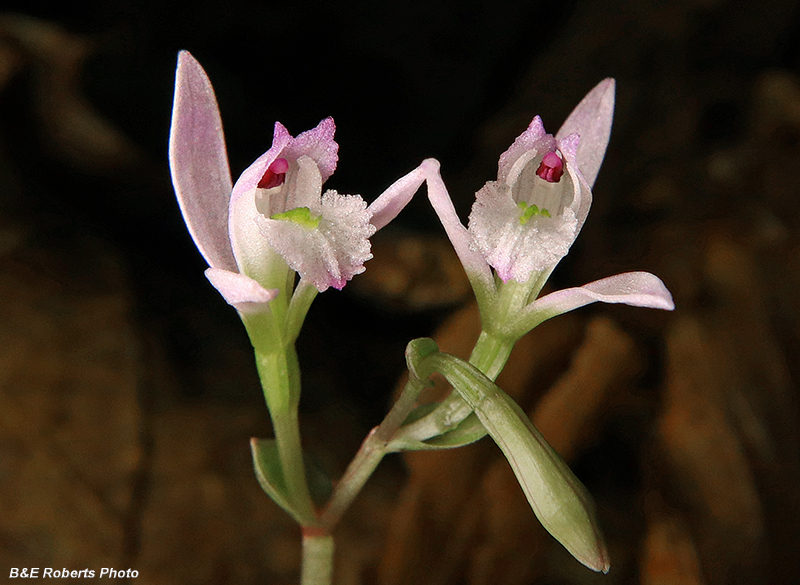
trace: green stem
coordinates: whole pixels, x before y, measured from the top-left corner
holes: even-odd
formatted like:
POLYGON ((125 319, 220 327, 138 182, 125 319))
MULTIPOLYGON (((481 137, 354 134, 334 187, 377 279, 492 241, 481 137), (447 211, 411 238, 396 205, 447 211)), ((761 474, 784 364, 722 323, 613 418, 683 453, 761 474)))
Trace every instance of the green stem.
POLYGON ((271 410, 271 416, 286 488, 291 499, 295 510, 310 524, 316 524, 316 515, 307 482, 304 465, 298 419, 298 410, 296 406, 286 411, 271 410))
POLYGON ((324 530, 303 530, 301 576, 301 585, 330 585, 332 581, 334 545, 333 537, 324 530))
POLYGON ((399 398, 380 425, 372 430, 366 438, 336 488, 321 517, 321 522, 328 530, 332 530, 344 514, 387 452, 387 445, 416 404, 417 398, 426 385, 426 381, 410 378, 399 398))
MULTIPOLYGON (((417 398, 426 385, 425 381, 411 376, 400 397, 381 424, 369 433, 336 488, 320 519, 324 530, 330 531, 336 526, 388 451, 389 443, 398 433, 403 423, 416 404, 417 398)), ((423 441, 455 428, 474 410, 458 393, 454 392, 433 413, 402 429, 402 434, 412 440, 423 441)), ((516 341, 514 337, 484 327, 470 357, 470 363, 492 380, 496 379, 505 366, 516 341)), ((531 288, 508 282, 501 290, 492 313, 492 323, 507 323, 508 316, 519 312, 526 305, 531 288)), ((315 572, 308 568, 310 581, 306 581, 306 539, 304 535, 304 554, 303 585, 318 582, 310 580, 315 572)), ((309 556, 308 562, 316 565, 317 561, 309 556)), ((304 297, 296 295, 298 300, 304 297)), ((309 540, 309 547, 313 541, 309 540)))
MULTIPOLYGON (((527 304, 532 294, 538 293, 543 279, 538 278, 522 284, 511 280, 500 286, 491 306, 482 310, 483 328, 470 356, 469 363, 477 368, 492 381, 496 379, 507 362, 518 337, 506 330, 506 324, 514 322, 514 318, 527 304)), ((431 413, 402 429, 396 438, 407 445, 427 440, 450 431, 457 427, 474 411, 457 392, 452 392, 431 413)), ((481 426, 475 426, 475 432, 465 436, 463 440, 476 440, 485 434, 481 426)))
POLYGON ((469 362, 480 370, 490 379, 495 380, 506 364, 513 349, 516 339, 510 339, 499 335, 483 329, 469 358, 469 362))
POLYGON ((272 422, 285 484, 294 509, 311 524, 316 524, 316 516, 306 478, 299 427, 300 371, 294 344, 285 344, 276 321, 269 312, 249 316, 244 320, 255 350, 257 367, 263 391, 272 422))

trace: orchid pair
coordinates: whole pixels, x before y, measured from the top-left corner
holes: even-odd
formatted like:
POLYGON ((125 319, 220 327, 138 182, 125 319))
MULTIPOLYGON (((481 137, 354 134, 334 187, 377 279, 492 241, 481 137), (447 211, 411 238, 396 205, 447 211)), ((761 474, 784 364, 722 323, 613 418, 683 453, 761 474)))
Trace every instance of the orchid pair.
MULTIPOLYGON (((368 238, 397 215, 426 178, 431 200, 479 296, 487 306, 498 299, 491 267, 502 281, 530 282, 532 274, 541 285, 575 240, 591 206, 591 189, 605 154, 613 116, 614 82, 608 78, 593 89, 576 108, 554 138, 546 133, 538 115, 500 158, 498 180, 486 184, 478 193, 466 231, 458 220, 438 171, 438 163, 432 158, 394 184, 368 207, 360 196, 321 191, 323 183, 333 174, 338 159, 332 118, 324 119, 317 127, 293 138, 282 124, 276 122, 272 147, 247 168, 232 187, 220 115, 211 83, 198 62, 186 51, 179 54, 170 143, 170 167, 178 201, 193 239, 210 266, 205 274, 226 300, 242 312, 257 310, 276 298, 286 283, 276 256, 321 292, 332 286, 340 290, 355 275, 364 271, 364 263, 371 258, 368 238)), ((672 308, 670 295, 659 279, 647 273, 628 273, 553 294, 538 300, 527 312, 555 315, 595 301, 668 309, 672 308)))
POLYGON ((257 477, 268 494, 298 520, 304 535, 303 583, 329 583, 333 541, 329 534, 386 452, 451 447, 475 441, 488 431, 509 459, 538 518, 576 557, 595 570, 608 570, 608 562, 587 492, 518 408, 493 382, 504 366, 516 341, 543 320, 595 301, 672 310, 672 297, 657 276, 642 272, 622 274, 537 298, 549 275, 574 242, 588 214, 594 184, 609 140, 614 104, 614 81, 604 80, 581 101, 555 136, 546 133, 538 116, 499 159, 498 177, 479 190, 466 228, 457 217, 435 159, 427 159, 369 204, 359 197, 321 188, 334 171, 339 156, 331 117, 294 138, 279 122, 275 124, 272 146, 232 183, 219 111, 211 83, 199 63, 186 51, 179 54, 169 151, 172 180, 190 234, 209 265, 206 276, 228 302, 238 310, 251 338, 276 440, 252 442, 257 477), (465 269, 479 303, 483 329, 468 362, 443 354, 424 340, 410 343, 407 355, 411 375, 405 391, 382 423, 369 435, 343 477, 320 509, 320 494, 312 494, 303 460, 298 423, 299 373, 294 343, 315 294, 331 287, 340 289, 364 268, 371 256, 369 238, 399 214, 424 181, 428 196, 465 269), (438 405, 414 410, 417 398, 433 370, 444 374, 457 391, 438 405))

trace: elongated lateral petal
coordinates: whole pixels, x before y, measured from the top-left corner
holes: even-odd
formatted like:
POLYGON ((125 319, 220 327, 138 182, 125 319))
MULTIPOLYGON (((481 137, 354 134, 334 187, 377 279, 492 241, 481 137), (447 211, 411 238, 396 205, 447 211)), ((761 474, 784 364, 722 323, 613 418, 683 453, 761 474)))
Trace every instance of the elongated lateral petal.
POLYGON ((269 310, 267 303, 275 298, 279 293, 279 289, 266 289, 250 277, 239 273, 215 268, 210 268, 205 271, 205 275, 211 283, 220 293, 227 302, 241 312, 245 313, 269 310))
POLYGON ((227 229, 229 196, 231 192, 231 180, 221 120, 214 92, 206 73, 190 53, 181 50, 178 60, 169 147, 169 157, 172 180, 180 207, 190 233, 199 250, 211 267, 235 271, 236 265, 232 252, 227 229))
POLYGON ((574 132, 580 136, 580 140, 577 151, 578 165, 590 188, 594 185, 604 157, 610 136, 615 102, 615 79, 607 78, 601 82, 587 94, 572 112, 556 134, 556 139, 563 139, 574 132))
POLYGON ((479 251, 472 249, 472 236, 460 221, 439 172, 440 164, 436 159, 426 159, 421 165, 425 172, 429 199, 447 234, 456 252, 479 299, 497 293, 490 267, 479 251))
POLYGON ((531 311, 553 316, 567 312, 594 302, 619 303, 635 306, 670 310, 674 310, 674 303, 671 295, 662 281, 653 274, 645 272, 628 272, 598 280, 580 287, 566 289, 554 292, 535 301, 526 312, 531 311))

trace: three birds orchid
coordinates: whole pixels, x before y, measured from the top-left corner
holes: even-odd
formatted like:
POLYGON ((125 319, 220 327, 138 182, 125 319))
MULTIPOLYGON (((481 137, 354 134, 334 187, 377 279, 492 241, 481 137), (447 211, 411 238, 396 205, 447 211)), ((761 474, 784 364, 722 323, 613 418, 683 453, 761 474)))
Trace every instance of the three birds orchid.
POLYGON ((569 250, 585 221, 591 205, 592 188, 605 155, 613 120, 615 81, 607 78, 590 91, 572 112, 555 136, 547 134, 540 118, 535 116, 529 126, 499 158, 497 180, 488 182, 477 192, 466 229, 460 222, 436 166, 428 174, 429 197, 466 271, 478 299, 485 325, 494 325, 510 336, 518 338, 543 320, 596 301, 672 310, 674 306, 671 295, 661 280, 647 272, 624 273, 574 288, 558 291, 536 299, 552 270, 569 250), (513 306, 514 314, 497 315, 497 306, 513 306))
POLYGON ((295 270, 304 282, 322 292, 331 286, 340 289, 355 275, 364 271, 364 263, 372 257, 368 238, 394 218, 411 198, 423 180, 418 170, 396 182, 369 206, 359 195, 343 195, 331 190, 322 193, 322 185, 334 172, 338 159, 338 146, 334 139, 335 125, 332 118, 323 119, 317 127, 293 138, 280 122, 275 124, 272 147, 245 170, 236 182, 232 184, 220 114, 213 88, 207 74, 190 53, 181 51, 178 61, 169 148, 171 174, 178 201, 192 238, 209 265, 206 275, 227 301, 243 313, 262 310, 285 289, 293 289, 295 270))

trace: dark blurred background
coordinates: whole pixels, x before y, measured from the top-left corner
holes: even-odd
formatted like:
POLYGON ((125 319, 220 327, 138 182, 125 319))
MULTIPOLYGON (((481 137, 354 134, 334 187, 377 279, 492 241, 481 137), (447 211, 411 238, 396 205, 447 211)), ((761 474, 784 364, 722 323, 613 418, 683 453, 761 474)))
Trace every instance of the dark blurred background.
MULTIPOLYGON (((592 213, 575 247, 550 280, 554 288, 577 285, 619 272, 644 269, 660 275, 676 298, 675 313, 601 305, 548 323, 522 342, 500 384, 516 397, 595 495, 612 554, 612 573, 602 577, 582 568, 542 533, 499 454, 487 440, 465 450, 388 458, 338 531, 337 584, 796 583, 800 529, 797 384, 800 354, 800 204, 800 8, 792 1, 741 2, 730 0, 518 2, 256 2, 165 2, 3 2, 0 10, 0 567, 134 568, 143 583, 292 583, 298 580, 299 532, 260 490, 250 470, 248 438, 270 434, 247 339, 237 318, 202 276, 205 265, 184 228, 169 180, 166 155, 176 52, 188 48, 205 67, 218 94, 234 178, 270 145, 275 119, 297 135, 330 114, 336 119, 341 162, 327 186, 371 199, 426 157, 437 157, 457 207, 465 219, 475 191, 495 176, 497 158, 537 113, 552 133, 584 94, 605 76, 617 78, 617 110, 608 155, 595 189, 592 213)), ((464 277, 424 196, 420 196, 374 242, 374 258, 343 292, 329 291, 316 300, 298 345, 304 376, 303 424, 309 449, 333 476, 339 475, 367 431, 379 422, 404 367, 402 350, 410 338, 435 334, 444 348, 463 352, 477 324, 464 277)))

